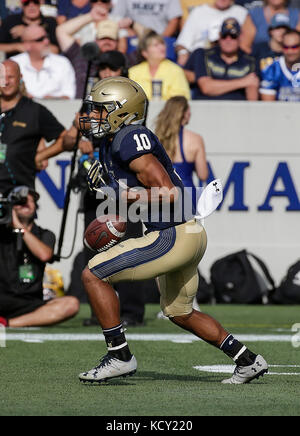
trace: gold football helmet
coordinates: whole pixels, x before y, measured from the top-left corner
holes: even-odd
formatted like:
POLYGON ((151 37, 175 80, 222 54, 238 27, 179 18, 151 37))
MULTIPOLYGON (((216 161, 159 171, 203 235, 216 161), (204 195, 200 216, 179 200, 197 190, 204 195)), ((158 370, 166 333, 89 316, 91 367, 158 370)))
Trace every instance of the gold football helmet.
POLYGON ((148 101, 145 93, 141 86, 135 82, 125 77, 111 77, 100 81, 92 88, 91 93, 86 102, 89 107, 89 117, 80 117, 80 129, 85 136, 92 135, 95 137, 100 138, 106 135, 112 135, 118 132, 121 128, 130 124, 141 124, 145 121, 147 109, 148 101))

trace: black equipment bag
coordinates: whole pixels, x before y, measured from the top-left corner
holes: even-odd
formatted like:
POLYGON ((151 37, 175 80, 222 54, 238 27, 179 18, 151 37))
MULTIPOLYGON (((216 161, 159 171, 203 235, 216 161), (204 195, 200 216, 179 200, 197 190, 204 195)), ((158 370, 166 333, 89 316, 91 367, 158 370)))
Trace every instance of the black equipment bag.
POLYGON ((269 298, 275 290, 275 283, 266 265, 261 259, 245 250, 237 252, 228 255, 216 261, 211 268, 211 281, 214 287, 215 297, 217 303, 228 304, 268 304, 269 298))
POLYGON ((276 304, 300 304, 300 260, 299 260, 289 268, 286 275, 281 282, 279 286, 276 290, 272 298, 272 302, 276 304))

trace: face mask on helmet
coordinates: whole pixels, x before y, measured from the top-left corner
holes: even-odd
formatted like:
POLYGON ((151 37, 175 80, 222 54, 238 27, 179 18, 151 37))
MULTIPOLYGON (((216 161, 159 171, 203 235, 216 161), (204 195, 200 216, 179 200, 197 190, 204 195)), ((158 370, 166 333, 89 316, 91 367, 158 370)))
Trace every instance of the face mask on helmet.
POLYGON ((100 138, 110 133, 111 127, 109 121, 109 115, 116 110, 116 106, 114 102, 109 102, 104 104, 94 103, 88 100, 87 105, 87 109, 88 117, 82 117, 79 119, 80 125, 80 129, 83 134, 87 136, 91 135, 97 138, 100 138))
POLYGON ((129 79, 121 78, 108 78, 101 81, 96 84, 86 102, 89 106, 88 113, 89 117, 80 117, 80 129, 83 134, 87 136, 91 135, 97 138, 100 138, 106 135, 113 135, 118 132, 121 128, 130 124, 142 124, 145 120, 147 104, 147 98, 140 86, 129 79))

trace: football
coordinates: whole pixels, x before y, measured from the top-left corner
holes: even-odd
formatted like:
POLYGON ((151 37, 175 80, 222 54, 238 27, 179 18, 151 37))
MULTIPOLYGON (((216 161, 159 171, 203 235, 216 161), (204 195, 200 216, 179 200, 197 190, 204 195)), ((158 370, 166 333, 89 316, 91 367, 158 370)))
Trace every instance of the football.
POLYGON ((125 235, 127 226, 126 221, 122 218, 116 215, 105 215, 97 218, 91 222, 85 231, 84 238, 84 243, 86 247, 95 252, 99 253, 107 250, 117 244, 125 235))

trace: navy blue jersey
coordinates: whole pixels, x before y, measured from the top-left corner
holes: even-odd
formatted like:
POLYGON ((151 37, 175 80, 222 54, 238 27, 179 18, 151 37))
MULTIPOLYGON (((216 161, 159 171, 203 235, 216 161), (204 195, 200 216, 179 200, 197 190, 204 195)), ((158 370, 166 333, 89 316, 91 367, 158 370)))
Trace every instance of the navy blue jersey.
MULTIPOLYGON (((233 80, 242 78, 251 73, 258 73, 257 64, 255 58, 245 53, 241 50, 239 50, 237 60, 230 64, 226 63, 221 56, 221 52, 220 47, 217 46, 207 50, 197 50, 194 55, 193 59, 191 61, 194 65, 194 70, 197 82, 200 77, 209 77, 215 80, 233 80)), ((244 87, 218 96, 208 96, 201 93, 195 96, 194 99, 225 100, 246 100, 246 93, 244 87)))
MULTIPOLYGON (((153 154, 166 170, 173 184, 178 188, 180 193, 179 199, 176 203, 159 205, 151 204, 144 213, 140 215, 148 231, 161 230, 181 224, 189 220, 195 215, 190 194, 184 187, 180 178, 176 173, 170 160, 164 148, 156 137, 147 127, 130 125, 121 129, 115 136, 111 143, 109 140, 101 141, 99 153, 99 158, 110 181, 110 186, 114 188, 118 196, 120 187, 119 182, 121 180, 130 188, 144 188, 141 182, 137 179, 136 175, 129 167, 130 163, 134 160, 146 154, 153 154)), ((131 207, 129 206, 129 216, 131 207)))

